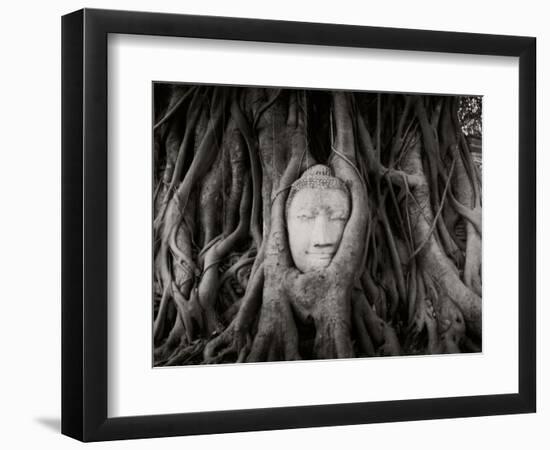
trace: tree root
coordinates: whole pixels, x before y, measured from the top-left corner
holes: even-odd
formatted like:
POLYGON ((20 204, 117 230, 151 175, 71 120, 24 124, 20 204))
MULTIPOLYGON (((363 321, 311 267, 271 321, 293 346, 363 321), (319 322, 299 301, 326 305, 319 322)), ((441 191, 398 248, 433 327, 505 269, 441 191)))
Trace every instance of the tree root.
POLYGON ((270 287, 269 285, 264 292, 264 298, 258 323, 258 330, 254 338, 250 352, 247 358, 247 362, 272 361, 288 361, 301 359, 298 349, 298 333, 289 302, 285 299, 269 293, 270 287))
POLYGON ((163 365, 167 366, 174 366, 190 364, 200 364, 203 351, 205 345, 204 340, 196 340, 189 345, 184 348, 179 349, 175 354, 171 356, 169 360, 163 365))
POLYGON ((360 338, 360 348, 369 356, 373 356, 377 355, 384 356, 397 356, 402 353, 400 344, 395 331, 392 326, 380 318, 372 308, 364 294, 362 288, 354 288, 352 297, 353 315, 355 329, 360 338))
MULTIPOLYGON (((419 261, 424 271, 431 274, 434 281, 439 287, 439 291, 453 300, 461 309, 470 331, 477 336, 481 336, 481 299, 461 281, 453 264, 442 251, 432 235, 419 255, 419 261)), ((415 245, 419 245, 425 241, 428 236, 433 220, 433 214, 431 210, 427 183, 415 188, 413 192, 416 202, 409 203, 409 212, 413 225, 413 234, 415 245)), ((405 171, 422 176, 423 172, 420 156, 420 148, 418 140, 414 147, 409 152, 405 164, 405 171)))
POLYGON ((469 215, 473 215, 479 217, 479 224, 470 219, 466 224, 466 255, 463 278, 465 284, 477 294, 481 296, 481 232, 479 231, 481 227, 481 209, 476 192, 472 185, 476 181, 469 178, 464 164, 462 158, 459 158, 457 165, 457 171, 453 181, 456 194, 457 200, 463 208, 470 211, 469 215))
POLYGON ((253 275, 248 285, 237 314, 230 324, 219 336, 215 337, 206 345, 204 353, 204 359, 206 363, 214 363, 223 361, 228 355, 237 355, 237 362, 243 362, 246 358, 250 349, 251 343, 251 326, 258 309, 264 285, 264 273, 263 266, 260 266, 253 275))

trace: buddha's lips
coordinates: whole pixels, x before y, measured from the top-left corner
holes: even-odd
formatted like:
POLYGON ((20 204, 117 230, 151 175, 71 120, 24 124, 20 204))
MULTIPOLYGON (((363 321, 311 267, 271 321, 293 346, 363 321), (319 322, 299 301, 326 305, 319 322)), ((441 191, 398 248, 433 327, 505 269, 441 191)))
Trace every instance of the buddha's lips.
POLYGON ((326 253, 325 251, 324 253, 318 252, 306 252, 306 254, 312 256, 322 259, 329 259, 333 257, 334 252, 326 253))

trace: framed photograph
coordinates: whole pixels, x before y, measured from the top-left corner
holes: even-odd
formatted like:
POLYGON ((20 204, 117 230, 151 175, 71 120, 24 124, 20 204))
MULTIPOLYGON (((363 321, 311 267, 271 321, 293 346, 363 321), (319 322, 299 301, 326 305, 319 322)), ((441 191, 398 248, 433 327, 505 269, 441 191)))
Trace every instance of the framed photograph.
POLYGON ((536 234, 536 42, 535 38, 341 25, 84 9, 62 17, 62 433, 83 441, 93 441, 536 412, 535 312, 536 234))

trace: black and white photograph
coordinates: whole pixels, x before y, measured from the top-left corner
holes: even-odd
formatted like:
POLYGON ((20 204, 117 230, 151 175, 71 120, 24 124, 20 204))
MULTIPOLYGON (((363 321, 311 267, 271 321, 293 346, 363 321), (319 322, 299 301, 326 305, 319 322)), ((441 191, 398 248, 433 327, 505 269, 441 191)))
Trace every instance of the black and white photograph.
POLYGON ((470 353, 482 352, 482 96, 333 90, 156 82, 152 83, 153 233, 152 353, 154 367, 212 364, 470 353))

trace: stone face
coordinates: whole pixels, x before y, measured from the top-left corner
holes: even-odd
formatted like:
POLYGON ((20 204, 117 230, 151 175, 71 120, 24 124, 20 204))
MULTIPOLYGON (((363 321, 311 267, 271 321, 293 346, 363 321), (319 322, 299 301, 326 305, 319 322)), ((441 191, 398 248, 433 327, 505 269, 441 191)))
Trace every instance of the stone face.
POLYGON ((287 225, 290 251, 296 267, 302 272, 306 272, 327 267, 338 249, 344 229, 350 214, 350 205, 349 194, 341 189, 321 187, 303 187, 296 192, 287 207, 287 225))

